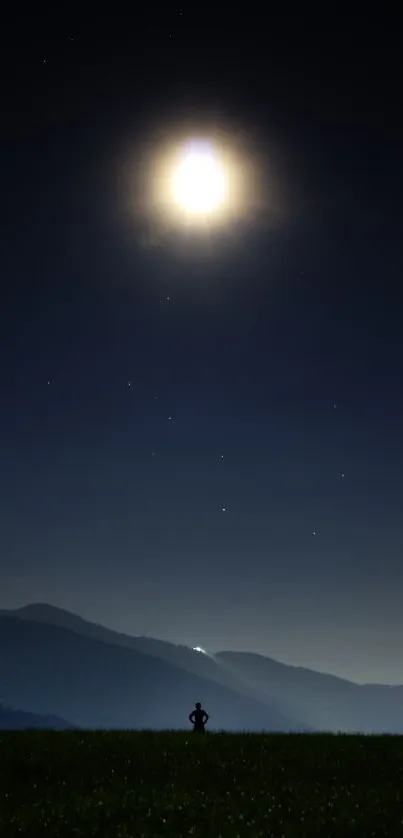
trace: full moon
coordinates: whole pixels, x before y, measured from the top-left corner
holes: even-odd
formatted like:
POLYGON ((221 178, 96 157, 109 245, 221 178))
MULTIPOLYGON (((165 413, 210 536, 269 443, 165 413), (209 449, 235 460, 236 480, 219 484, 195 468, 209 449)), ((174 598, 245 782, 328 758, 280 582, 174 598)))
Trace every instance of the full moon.
MULTIPOLYGON (((259 156, 255 152, 252 142, 240 131, 219 130, 212 125, 201 131, 197 130, 175 131, 169 126, 160 128, 156 138, 145 138, 133 162, 133 176, 125 186, 130 204, 130 212, 137 217, 146 246, 157 245, 169 237, 176 243, 186 241, 186 246, 191 243, 199 255, 198 244, 216 245, 222 233, 225 238, 233 232, 238 235, 242 224, 250 226, 263 206, 264 179, 258 173, 259 156)), ((128 170, 122 165, 122 184, 128 170)))
POLYGON ((225 168, 217 153, 208 143, 187 143, 180 151, 174 163, 171 178, 171 191, 174 202, 183 212, 197 216, 204 215, 209 216, 221 208, 226 198, 227 188, 225 168))

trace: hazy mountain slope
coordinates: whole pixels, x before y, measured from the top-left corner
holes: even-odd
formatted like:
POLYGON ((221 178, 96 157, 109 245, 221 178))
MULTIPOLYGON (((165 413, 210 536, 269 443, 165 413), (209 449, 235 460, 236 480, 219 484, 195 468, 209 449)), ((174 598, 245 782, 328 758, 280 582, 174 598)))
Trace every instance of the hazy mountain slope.
POLYGON ((13 612, 0 612, 4 614, 13 613, 23 620, 30 619, 68 627, 79 633, 145 653, 170 662, 186 671, 217 682, 247 696, 269 704, 271 709, 318 729, 372 732, 388 730, 403 733, 403 687, 392 687, 385 685, 357 685, 347 680, 301 667, 290 666, 254 653, 220 652, 211 657, 202 655, 186 647, 144 637, 132 637, 89 622, 75 615, 49 605, 33 604, 13 612))
POLYGON ((0 729, 7 729, 12 730, 32 728, 41 729, 46 729, 63 730, 72 729, 74 726, 62 719, 51 715, 39 715, 28 712, 13 709, 0 705, 0 729))
POLYGON ((202 701, 211 713, 211 728, 261 730, 300 729, 299 724, 261 702, 255 701, 216 683, 180 669, 165 661, 116 645, 107 644, 57 626, 2 615, 0 619, 0 670, 2 681, 2 696, 5 703, 40 714, 50 713, 70 719, 73 724, 85 727, 134 727, 175 728, 188 727, 187 717, 196 700, 202 701))
POLYGON ((392 687, 387 685, 359 685, 332 675, 319 673, 305 668, 286 665, 254 653, 219 652, 216 657, 241 678, 248 680, 262 700, 270 700, 274 697, 287 704, 290 713, 298 706, 299 715, 307 724, 311 724, 317 729, 325 729, 368 732, 387 731, 403 732, 403 686, 392 687))
MULTIPOLYGON (((12 611, 0 610, 0 616, 15 616, 21 619, 44 623, 62 627, 101 641, 125 647, 169 662, 189 672, 196 674, 200 677, 207 678, 252 698, 258 698, 258 694, 254 686, 227 667, 224 661, 219 661, 214 657, 201 654, 188 647, 174 644, 169 642, 146 637, 136 637, 114 631, 103 626, 86 620, 63 609, 44 603, 34 603, 12 611)), ((270 706, 280 712, 299 719, 298 713, 295 717, 295 708, 291 714, 287 707, 273 696, 270 706)), ((267 704, 267 696, 263 699, 267 704)))

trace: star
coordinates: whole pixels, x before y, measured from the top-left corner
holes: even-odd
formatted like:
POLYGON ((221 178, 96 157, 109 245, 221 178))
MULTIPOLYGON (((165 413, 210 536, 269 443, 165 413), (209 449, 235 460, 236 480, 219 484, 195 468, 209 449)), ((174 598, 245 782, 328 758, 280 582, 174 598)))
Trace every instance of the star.
POLYGON ((226 508, 222 508, 221 510, 222 512, 226 512, 227 511, 226 508))
POLYGON ((338 408, 338 404, 336 403, 334 403, 333 406, 334 409, 337 409, 338 408))
POLYGON ((128 381, 127 384, 128 388, 132 387, 131 386, 131 381, 128 381))
POLYGON ((169 417, 168 415, 167 420, 169 423, 172 419, 172 417, 170 416, 169 417))
POLYGON ((312 535, 315 536, 316 536, 316 531, 312 531, 312 535))
POLYGON ((171 299, 171 297, 170 296, 166 296, 165 299, 165 301, 170 301, 171 299))
POLYGON ((345 478, 345 474, 343 473, 341 473, 341 478, 345 478))

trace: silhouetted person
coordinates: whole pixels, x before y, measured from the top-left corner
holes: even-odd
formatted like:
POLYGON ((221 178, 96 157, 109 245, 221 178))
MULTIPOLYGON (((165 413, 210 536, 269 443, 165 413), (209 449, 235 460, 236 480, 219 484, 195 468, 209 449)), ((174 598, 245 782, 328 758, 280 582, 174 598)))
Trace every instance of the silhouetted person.
POLYGON ((209 715, 201 707, 200 702, 197 702, 195 706, 196 709, 192 711, 188 718, 193 725, 193 732, 205 733, 205 725, 209 719, 209 715))

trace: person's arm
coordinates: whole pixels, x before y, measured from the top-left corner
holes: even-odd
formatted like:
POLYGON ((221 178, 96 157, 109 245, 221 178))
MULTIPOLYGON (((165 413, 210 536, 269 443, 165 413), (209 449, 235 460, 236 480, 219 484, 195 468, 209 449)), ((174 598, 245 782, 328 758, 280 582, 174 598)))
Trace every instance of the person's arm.
POLYGON ((189 716, 189 721, 192 723, 194 723, 194 712, 193 710, 189 716))
POLYGON ((209 716, 206 711, 204 715, 204 723, 207 723, 209 719, 209 716))

